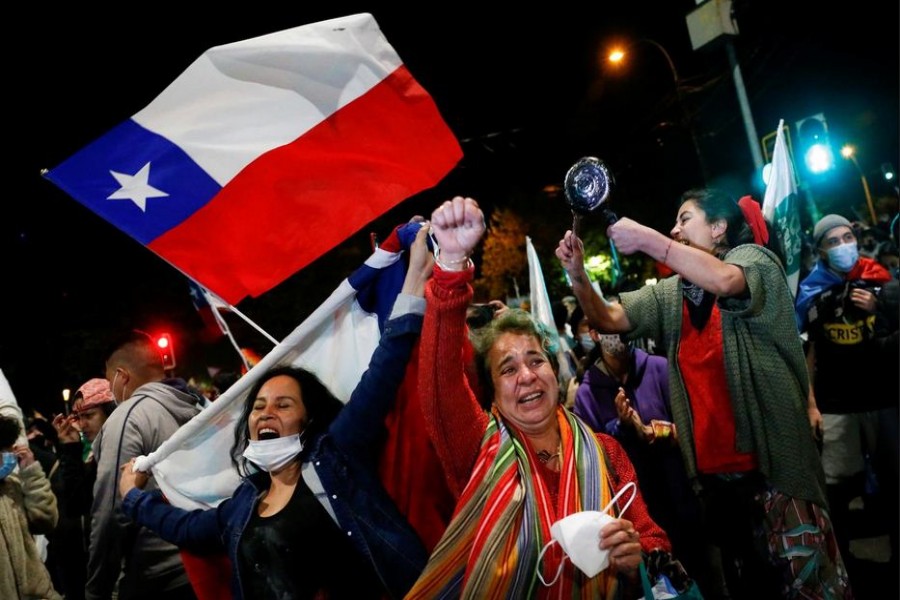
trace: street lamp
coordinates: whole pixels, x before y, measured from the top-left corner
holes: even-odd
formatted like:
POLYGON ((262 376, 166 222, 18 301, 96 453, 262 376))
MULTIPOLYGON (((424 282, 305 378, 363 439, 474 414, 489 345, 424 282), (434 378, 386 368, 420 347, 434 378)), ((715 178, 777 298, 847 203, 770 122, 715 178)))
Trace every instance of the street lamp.
POLYGON ((877 224, 877 219, 867 179, 858 162, 856 155, 856 148, 849 143, 841 148, 841 155, 846 159, 851 161, 854 165, 860 177, 863 187, 871 220, 872 225, 877 224))
POLYGON ((628 49, 642 43, 647 43, 661 52, 670 70, 675 87, 676 99, 683 117, 685 126, 690 136, 702 177, 706 180, 706 171, 699 146, 690 115, 685 106, 682 91, 682 84, 675 65, 669 53, 661 44, 650 38, 640 38, 624 47, 615 47, 608 53, 608 61, 615 65, 620 64, 626 56, 628 49))

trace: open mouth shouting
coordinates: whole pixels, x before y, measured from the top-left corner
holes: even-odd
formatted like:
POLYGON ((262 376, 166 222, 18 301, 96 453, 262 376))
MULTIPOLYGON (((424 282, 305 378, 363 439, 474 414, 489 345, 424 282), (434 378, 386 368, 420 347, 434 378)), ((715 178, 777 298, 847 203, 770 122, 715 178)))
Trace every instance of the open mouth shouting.
POLYGON ((258 430, 258 440, 267 440, 276 439, 280 437, 280 433, 274 429, 270 427, 263 427, 258 430))

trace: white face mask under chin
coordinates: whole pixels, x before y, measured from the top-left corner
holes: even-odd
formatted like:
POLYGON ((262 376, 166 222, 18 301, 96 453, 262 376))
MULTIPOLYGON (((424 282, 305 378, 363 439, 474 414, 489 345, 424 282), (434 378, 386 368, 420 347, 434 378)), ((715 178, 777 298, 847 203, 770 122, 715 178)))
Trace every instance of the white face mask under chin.
POLYGON ((616 494, 602 511, 582 511, 568 515, 554 523, 551 527, 552 540, 542 548, 537 561, 537 575, 544 586, 550 587, 557 581, 563 570, 566 557, 589 578, 594 577, 609 566, 609 550, 600 548, 601 537, 600 530, 607 524, 616 519, 607 513, 625 491, 630 489, 632 493, 620 515, 629 507, 636 494, 635 482, 629 482, 616 494), (541 572, 541 560, 546 550, 554 543, 558 543, 562 548, 565 555, 551 581, 545 581, 541 572))
POLYGON ((248 446, 243 453, 243 457, 250 461, 264 470, 271 473, 279 470, 291 462, 303 450, 303 443, 299 434, 266 440, 250 440, 248 446))

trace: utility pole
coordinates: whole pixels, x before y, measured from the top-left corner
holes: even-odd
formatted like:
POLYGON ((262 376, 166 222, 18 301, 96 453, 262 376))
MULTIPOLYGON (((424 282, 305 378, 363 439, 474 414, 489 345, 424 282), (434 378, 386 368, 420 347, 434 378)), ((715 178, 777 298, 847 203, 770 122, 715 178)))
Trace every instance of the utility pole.
POLYGON ((744 86, 740 65, 738 61, 732 40, 728 38, 725 43, 732 74, 741 109, 745 131, 756 171, 761 171, 764 165, 761 151, 758 142, 757 144, 758 137, 744 86))
POLYGON ((732 38, 738 34, 738 27, 733 15, 732 0, 706 0, 698 3, 697 7, 687 15, 686 20, 694 51, 723 37, 740 106, 747 138, 756 172, 760 172, 764 165, 761 151, 758 144, 758 137, 749 104, 739 64, 733 44, 732 38))

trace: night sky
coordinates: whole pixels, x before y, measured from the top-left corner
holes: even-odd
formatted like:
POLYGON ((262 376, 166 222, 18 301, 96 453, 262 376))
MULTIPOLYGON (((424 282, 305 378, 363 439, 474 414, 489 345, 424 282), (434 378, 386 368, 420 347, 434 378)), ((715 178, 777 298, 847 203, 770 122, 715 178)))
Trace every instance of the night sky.
MULTIPOLYGON (((422 3, 416 9, 377 8, 388 3, 295 3, 251 2, 212 16, 185 5, 133 4, 110 10, 72 4, 60 9, 34 3, 22 9, 25 17, 9 21, 8 30, 19 43, 8 51, 7 107, 13 182, 0 228, 3 254, 9 267, 0 317, 0 365, 20 403, 50 413, 62 409, 60 390, 101 374, 107 339, 124 329, 171 330, 177 339, 178 375, 202 374, 205 366, 236 368, 238 359, 228 343, 205 344, 197 338, 201 323, 192 307, 184 278, 154 254, 101 219, 40 176, 41 169, 51 168, 145 106, 207 48, 334 17, 369 11, 413 75, 431 95, 464 149, 465 159, 438 187, 408 200, 272 291, 240 303, 237 308, 277 338, 287 335, 369 252, 369 231, 384 235, 414 214, 427 214, 441 201, 455 194, 472 195, 488 210, 500 206, 547 214, 540 226, 565 229, 570 213, 561 199, 540 191, 561 183, 568 166, 585 154, 603 157, 616 176, 615 211, 667 232, 674 218, 674 201, 682 190, 705 183, 761 197, 725 48, 721 43, 693 51, 685 20, 694 1, 664 1, 558 5, 486 13, 480 5, 422 3), (615 73, 603 64, 603 50, 615 39, 651 39, 667 49, 679 74, 681 103, 663 53, 646 42, 632 47, 632 63, 615 73), (702 160, 699 164, 683 114, 689 115, 702 160)), ((878 182, 882 162, 898 165, 898 63, 898 3, 859 2, 827 9, 815 2, 740 1, 733 2, 740 35, 731 38, 759 137, 775 130, 780 118, 790 125, 811 114, 824 113, 833 143, 854 142, 876 197, 894 192, 878 182)), ((845 162, 820 197, 829 209, 849 215, 864 200, 858 175, 845 162)), ((266 352, 271 345, 231 316, 239 342, 266 352)), ((551 247, 537 247, 544 266, 556 261, 551 247)))

